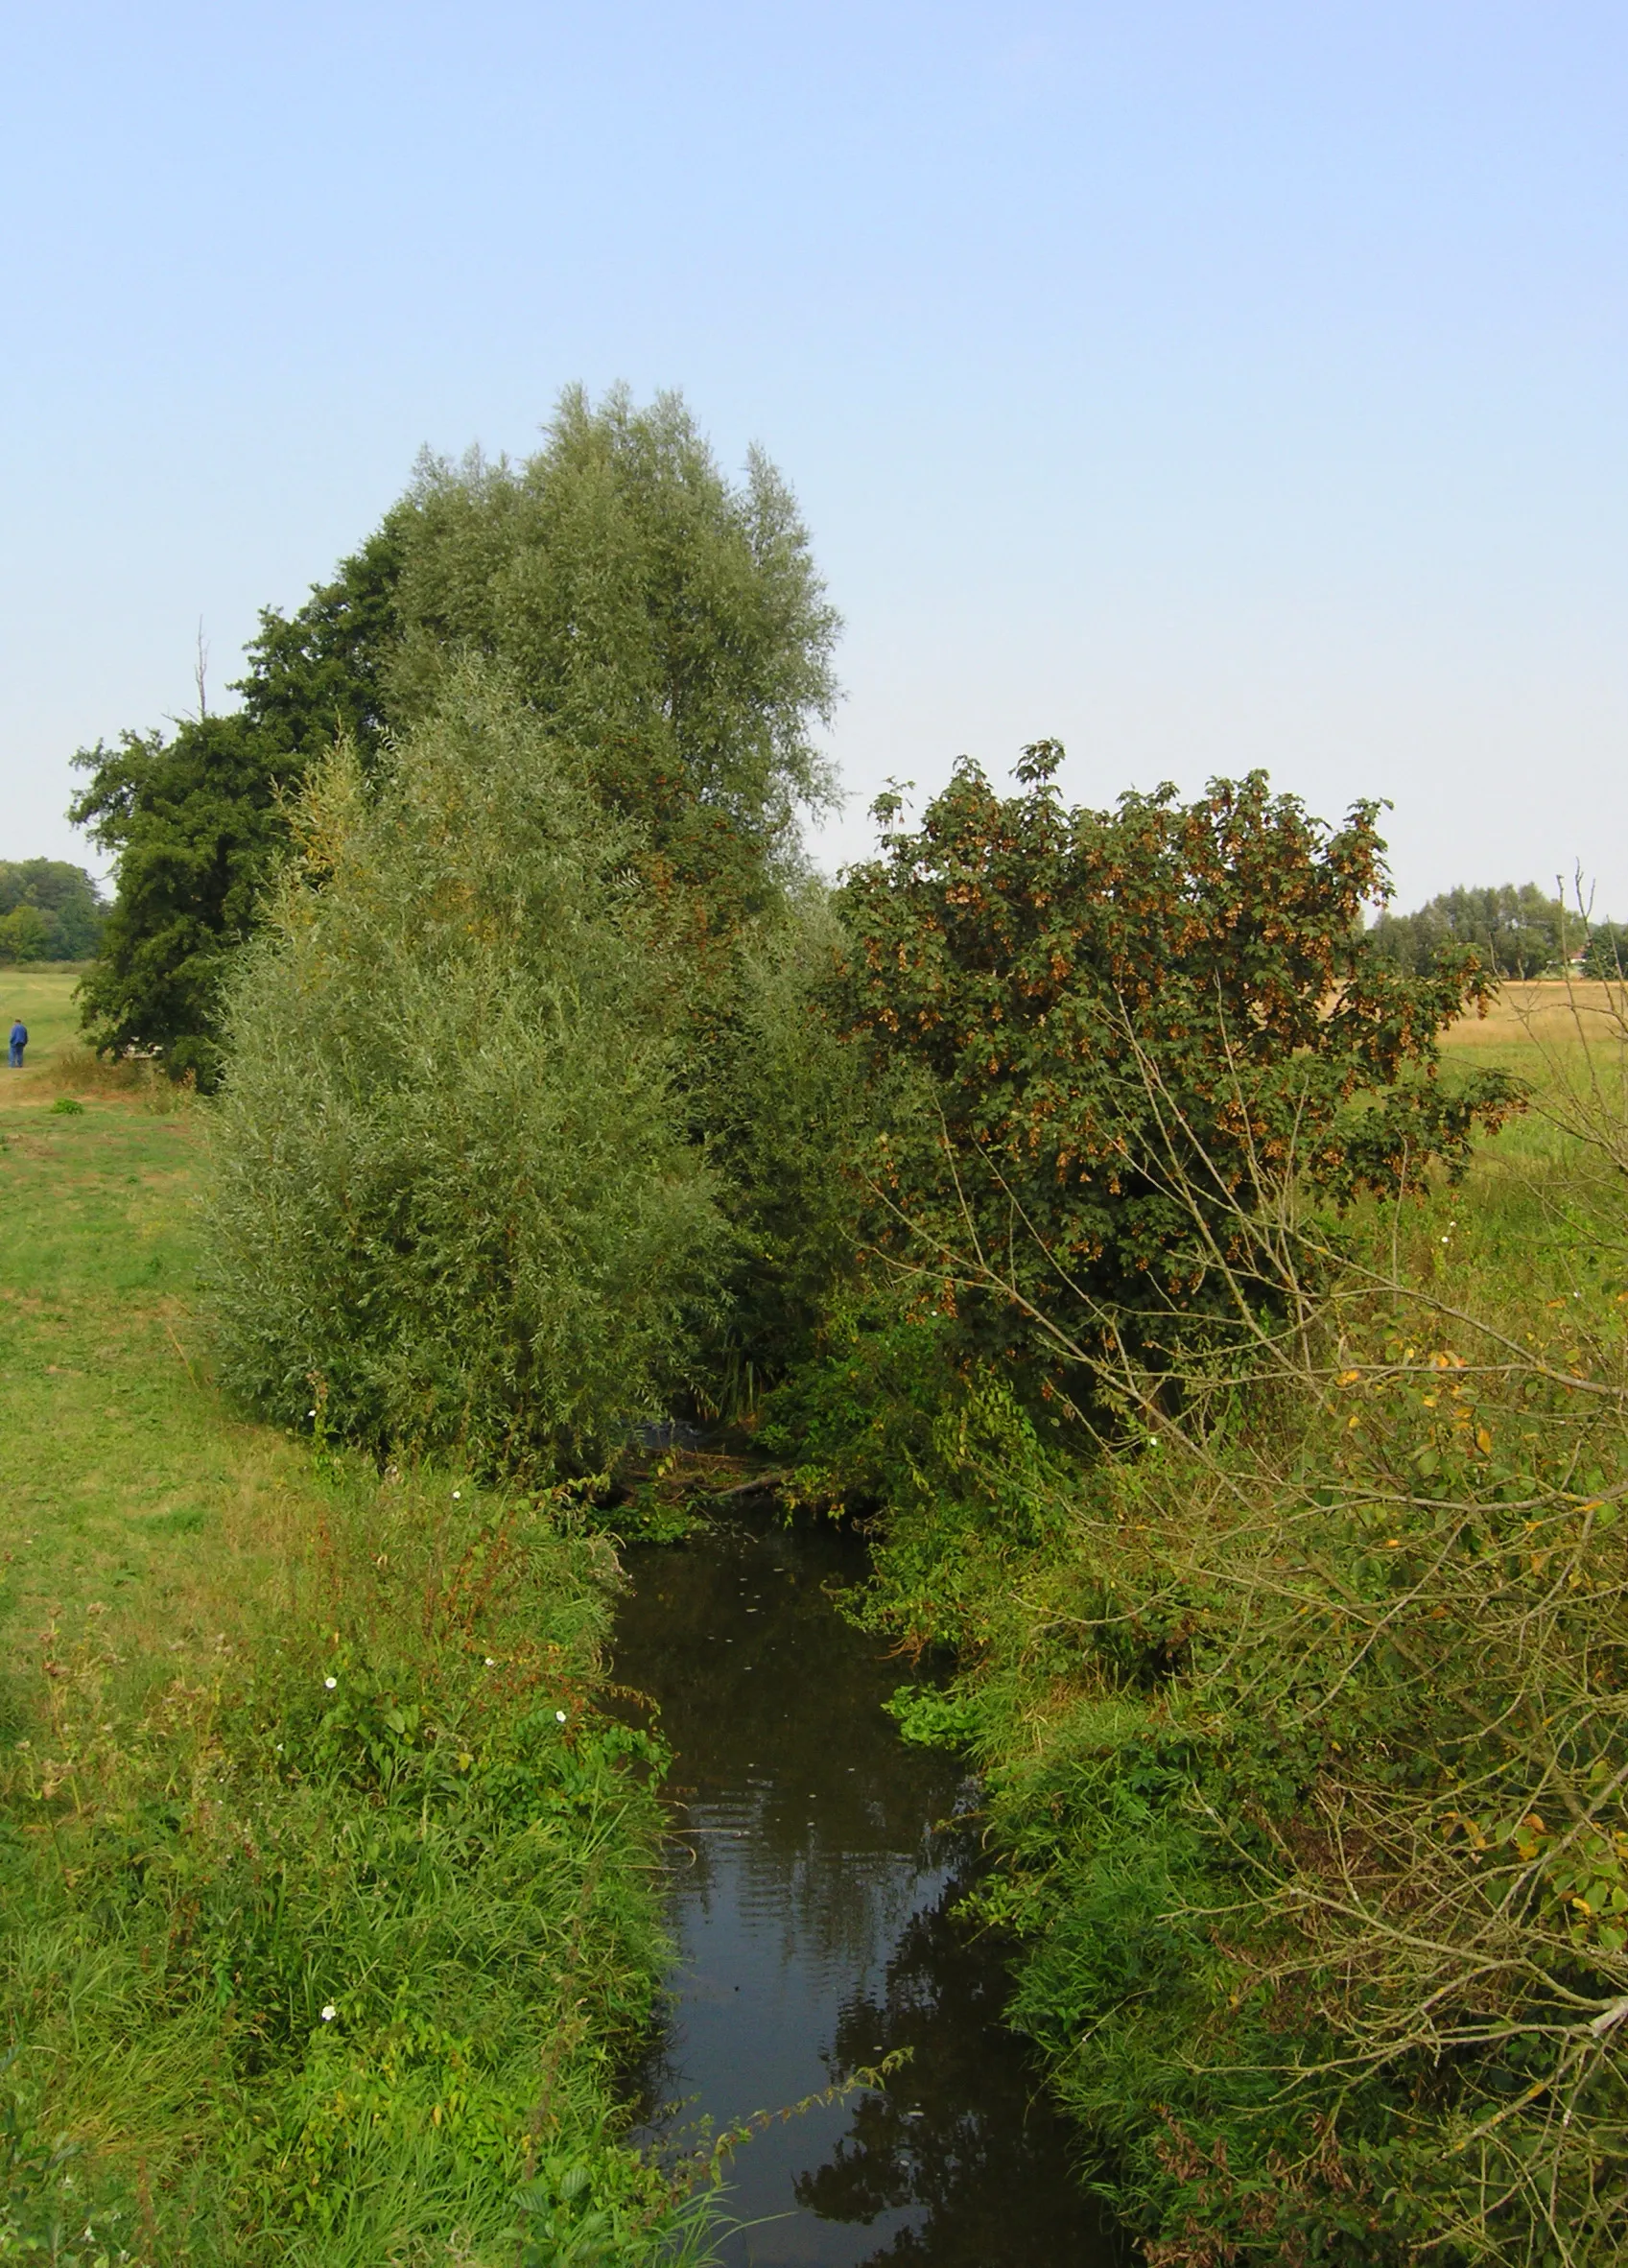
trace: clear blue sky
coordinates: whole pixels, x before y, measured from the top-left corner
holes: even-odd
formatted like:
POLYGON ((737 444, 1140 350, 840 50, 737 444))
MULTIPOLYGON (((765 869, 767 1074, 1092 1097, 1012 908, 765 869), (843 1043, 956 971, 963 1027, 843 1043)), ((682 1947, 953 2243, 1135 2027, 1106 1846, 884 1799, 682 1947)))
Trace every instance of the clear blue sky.
POLYGON ((1060 735, 1077 797, 1262 766, 1331 816, 1362 792, 1393 797, 1392 856, 1403 904, 1462 880, 1545 879, 1582 858, 1608 911, 1628 915, 1628 517, 1625 508, 1628 10, 1562 0, 1240 0, 1002 5, 558 5, 58 2, 0 15, 0 400, 8 462, 0 569, 0 855, 85 855, 61 819, 75 744, 186 708, 200 614, 221 689, 263 602, 295 604, 400 490, 418 446, 526 451, 563 382, 682 388, 727 462, 759 437, 797 487, 846 630, 835 748, 853 797, 826 858, 863 847, 867 797, 889 772, 935 786, 960 749, 1003 773, 1026 739, 1060 735))

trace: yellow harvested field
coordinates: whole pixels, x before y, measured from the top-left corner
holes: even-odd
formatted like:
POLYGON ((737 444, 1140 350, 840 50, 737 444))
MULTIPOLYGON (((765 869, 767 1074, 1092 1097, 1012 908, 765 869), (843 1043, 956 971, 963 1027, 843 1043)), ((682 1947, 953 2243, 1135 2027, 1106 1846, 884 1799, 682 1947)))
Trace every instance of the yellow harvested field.
POLYGON ((1628 1040, 1628 985, 1592 980, 1546 980, 1505 983, 1484 1018, 1472 1015, 1459 1020, 1443 1033, 1444 1048, 1507 1048, 1535 1043, 1548 1047, 1579 1041, 1616 1046, 1628 1040))

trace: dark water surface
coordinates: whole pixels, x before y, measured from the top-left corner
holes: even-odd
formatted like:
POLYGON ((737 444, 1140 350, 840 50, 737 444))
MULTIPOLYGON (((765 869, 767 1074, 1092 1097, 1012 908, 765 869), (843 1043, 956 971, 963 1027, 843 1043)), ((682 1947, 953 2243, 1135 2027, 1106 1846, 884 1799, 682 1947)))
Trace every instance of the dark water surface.
POLYGON ((972 1876, 973 1839, 954 1823, 967 1791, 954 1759, 906 1745, 881 1706, 904 1672, 837 1613, 829 1593, 863 1577, 863 1547, 829 1527, 742 1524, 680 1547, 643 1547, 627 1555, 632 1587, 618 1615, 615 1676, 660 1703, 662 1728, 674 1752, 672 1925, 680 1949, 670 2017, 642 2074, 651 2139, 786 2107, 903 2046, 914 2055, 887 2086, 769 2126, 741 2148, 733 2161, 731 2209, 746 2224, 722 2248, 731 2268, 1117 2268, 1129 2256, 1079 2187, 1075 2134, 1049 2107, 1032 2059, 1000 2020, 1008 1982, 996 1947, 969 1939, 949 1915, 972 1876))

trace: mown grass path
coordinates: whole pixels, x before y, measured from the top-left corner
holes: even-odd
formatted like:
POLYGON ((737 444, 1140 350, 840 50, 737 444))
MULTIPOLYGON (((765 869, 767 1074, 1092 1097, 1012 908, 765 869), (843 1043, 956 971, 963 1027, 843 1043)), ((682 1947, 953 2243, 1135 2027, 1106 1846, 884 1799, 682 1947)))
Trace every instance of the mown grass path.
MULTIPOLYGON (((226 1563, 267 1559, 257 1529, 269 1496, 295 1479, 288 1445, 269 1430, 232 1419, 203 1375, 189 1301, 195 1271, 190 1201, 198 1130, 186 1114, 158 1116, 136 1099, 95 1096, 71 1116, 58 1113, 40 1076, 24 1075, 0 1114, 0 1195, 6 1229, 0 1247, 0 1433, 6 1483, 0 1505, 5 1569, 0 1629, 10 1648, 26 1645, 52 1611, 75 1615, 92 1601, 150 1640, 166 1621, 184 1639, 207 1611, 226 1563)), ((233 1596, 268 1569, 234 1565, 233 1596)))

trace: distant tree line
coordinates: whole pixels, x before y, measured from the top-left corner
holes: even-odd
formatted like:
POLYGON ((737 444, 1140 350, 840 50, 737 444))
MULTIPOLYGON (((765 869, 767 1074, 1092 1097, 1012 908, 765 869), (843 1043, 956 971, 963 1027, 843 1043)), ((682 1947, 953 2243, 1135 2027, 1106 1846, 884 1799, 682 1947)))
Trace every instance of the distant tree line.
POLYGON ((1592 923, 1533 883, 1485 887, 1460 887, 1439 894, 1412 913, 1381 912, 1368 933, 1377 956, 1406 974, 1427 975, 1444 949, 1473 948, 1495 976, 1529 980, 1560 973, 1580 956, 1583 972, 1591 977, 1615 978, 1628 968, 1628 926, 1607 921, 1592 923))
POLYGON ((107 912, 93 880, 84 869, 67 862, 42 859, 0 862, 0 961, 14 964, 40 961, 77 961, 90 958, 98 948, 107 912))

